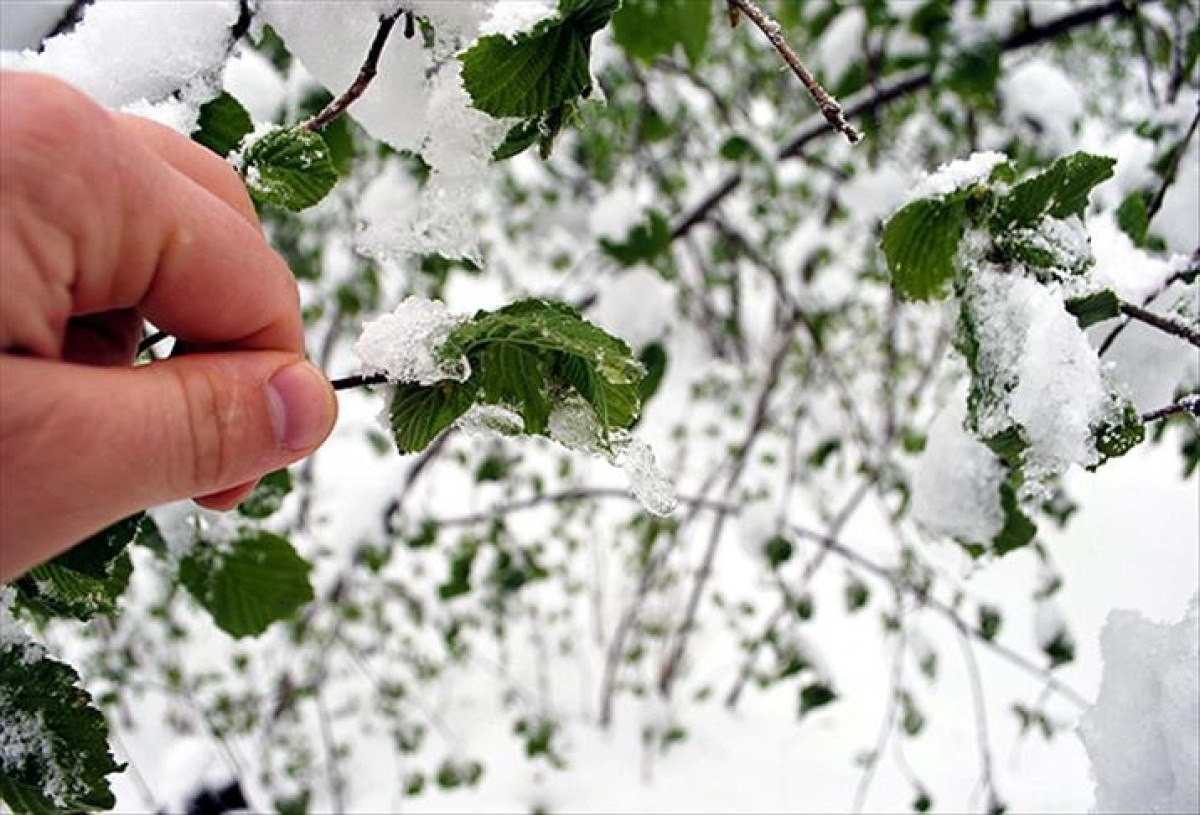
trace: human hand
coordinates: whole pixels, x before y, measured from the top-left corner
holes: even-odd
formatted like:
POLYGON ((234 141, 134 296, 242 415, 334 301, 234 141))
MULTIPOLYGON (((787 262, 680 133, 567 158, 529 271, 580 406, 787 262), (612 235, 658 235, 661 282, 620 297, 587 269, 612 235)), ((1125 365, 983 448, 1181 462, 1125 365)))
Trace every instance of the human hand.
POLYGON ((308 455, 330 433, 337 413, 334 393, 325 377, 303 359, 303 335, 296 284, 284 261, 268 247, 241 181, 226 163, 174 131, 134 117, 110 113, 55 79, 25 74, 0 74, 0 580, 8 580, 124 516, 156 504, 188 497, 211 509, 230 509, 247 496, 261 475, 308 455), (144 318, 198 352, 131 368, 144 318))

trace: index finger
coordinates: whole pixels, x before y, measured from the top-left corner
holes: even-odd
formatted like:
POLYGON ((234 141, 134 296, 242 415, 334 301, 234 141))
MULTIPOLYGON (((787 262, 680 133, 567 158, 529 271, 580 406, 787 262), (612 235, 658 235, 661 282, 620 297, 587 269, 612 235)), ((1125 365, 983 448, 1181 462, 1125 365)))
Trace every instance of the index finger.
MULTIPOLYGON (((3 141, 3 190, 39 229, 25 229, 25 241, 68 240, 70 265, 53 283, 69 282, 72 315, 135 307, 162 329, 192 343, 215 347, 304 351, 297 284, 284 262, 267 244, 256 226, 218 195, 179 170, 87 98, 54 79, 21 74, 6 74, 0 86, 0 137, 3 141)), ((165 148, 185 153, 193 147, 182 140, 165 148)), ((60 257, 36 246, 30 258, 60 257)))

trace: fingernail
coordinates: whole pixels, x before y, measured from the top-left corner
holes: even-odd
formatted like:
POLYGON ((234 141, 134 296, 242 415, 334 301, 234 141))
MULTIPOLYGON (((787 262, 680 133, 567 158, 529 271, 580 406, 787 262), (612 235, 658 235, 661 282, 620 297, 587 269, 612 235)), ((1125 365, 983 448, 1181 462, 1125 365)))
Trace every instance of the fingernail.
POLYGON ((323 440, 331 428, 333 421, 332 411, 334 402, 329 397, 329 385, 322 374, 308 363, 297 362, 278 371, 269 379, 267 390, 270 413, 277 439, 282 449, 294 451, 311 448, 323 440))

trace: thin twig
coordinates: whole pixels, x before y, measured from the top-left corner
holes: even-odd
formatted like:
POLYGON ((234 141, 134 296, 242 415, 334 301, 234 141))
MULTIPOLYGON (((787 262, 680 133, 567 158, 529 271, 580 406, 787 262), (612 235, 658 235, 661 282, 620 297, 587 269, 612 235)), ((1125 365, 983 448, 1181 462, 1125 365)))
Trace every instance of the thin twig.
MULTIPOLYGON (((439 528, 470 526, 495 520, 508 515, 550 504, 598 499, 624 499, 632 501, 637 499, 627 490, 616 488, 577 488, 544 494, 498 506, 476 513, 456 517, 423 519, 423 523, 431 524, 439 528)), ((679 503, 703 510, 709 510, 723 515, 738 514, 740 507, 736 504, 716 501, 697 496, 678 496, 679 503)))
POLYGON ((976 730, 982 782, 988 793, 988 812, 1003 811, 996 792, 986 707, 986 700, 978 660, 972 647, 971 639, 972 631, 959 619, 954 619, 953 624, 957 630, 970 682, 973 707, 976 721, 976 730))
POLYGON ((1200 347, 1200 332, 1183 322, 1167 316, 1158 314, 1142 307, 1121 300, 1119 306, 1121 313, 1133 319, 1185 340, 1196 347, 1200 347))
POLYGON ((764 34, 805 87, 816 103, 827 122, 837 131, 843 133, 852 145, 862 139, 862 134, 848 122, 841 106, 816 79, 799 58, 784 38, 779 23, 762 10, 751 0, 728 0, 729 7, 745 14, 764 34))
POLYGON ((138 356, 145 353, 158 344, 170 338, 169 333, 162 331, 157 331, 142 339, 139 343, 137 349, 138 356))
POLYGON ((890 693, 874 748, 860 778, 856 788, 851 811, 857 813, 862 811, 871 786, 879 766, 880 760, 893 733, 897 711, 903 689, 903 675, 904 655, 907 639, 907 630, 904 619, 903 595, 895 591, 896 619, 899 627, 898 638, 893 655, 890 693))
POLYGON ((378 63, 385 45, 400 15, 405 12, 398 8, 394 13, 381 17, 378 28, 359 73, 348 89, 340 96, 331 101, 326 107, 314 116, 302 123, 301 127, 314 132, 323 129, 335 120, 355 101, 365 92, 378 72, 378 63))
POLYGON ((354 375, 332 380, 331 384, 334 390, 338 391, 352 389, 369 386, 384 384, 388 381, 386 375, 382 374, 373 374, 369 375, 354 375))
POLYGON ((1154 197, 1147 206, 1147 223, 1152 222, 1160 210, 1170 187, 1174 184, 1183 158, 1187 153, 1187 147, 1200 125, 1200 100, 1198 100, 1197 109, 1184 136, 1175 147, 1171 162, 1163 174, 1162 181, 1157 190, 1154 197))
POLYGON ((836 539, 805 528, 793 525, 792 530, 794 534, 819 544, 848 562, 893 586, 899 585, 901 589, 918 598, 923 605, 948 619, 973 639, 1014 665, 1045 682, 1047 686, 1082 710, 1091 706, 1090 701, 1048 671, 1014 650, 994 639, 988 639, 977 629, 966 625, 953 608, 931 596, 928 592, 913 587, 901 581, 894 571, 871 560, 836 539))
POLYGON ((1186 412, 1200 418, 1200 394, 1191 394, 1170 405, 1141 414, 1140 418, 1143 423, 1153 422, 1177 414, 1186 412))

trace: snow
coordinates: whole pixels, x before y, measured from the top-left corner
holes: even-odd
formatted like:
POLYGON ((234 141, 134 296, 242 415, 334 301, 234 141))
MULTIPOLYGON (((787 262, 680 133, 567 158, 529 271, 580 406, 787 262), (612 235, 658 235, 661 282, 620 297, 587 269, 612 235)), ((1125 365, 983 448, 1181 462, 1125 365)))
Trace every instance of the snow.
POLYGON ((470 374, 470 366, 465 358, 447 360, 440 357, 439 349, 453 330, 464 322, 464 318, 450 313, 443 302, 411 296, 404 300, 390 313, 366 323, 354 347, 354 351, 361 363, 364 375, 384 374, 390 382, 431 385, 444 380, 465 381, 470 374))
POLYGON ((37 49, 43 36, 53 28, 70 4, 71 0, 4 0, 3 12, 0 16, 0 49, 8 51, 17 51, 25 49, 37 49))
POLYGON ((524 432, 524 421, 521 415, 510 409, 496 405, 478 404, 473 406, 456 421, 456 427, 470 433, 483 436, 497 435, 504 436, 518 435, 524 432))
POLYGON ((72 31, 49 40, 41 53, 26 50, 11 68, 49 74, 68 82, 105 106, 118 109, 134 106, 132 110, 146 112, 145 105, 158 105, 177 92, 193 114, 184 117, 176 110, 165 116, 152 116, 173 124, 193 122, 196 108, 217 94, 220 70, 230 45, 228 30, 238 16, 237 2, 201 0, 181 4, 117 2, 110 0, 89 5, 80 24, 72 31))
POLYGON ((275 121, 284 107, 287 98, 288 88, 284 79, 265 56, 253 49, 243 48, 226 63, 223 74, 223 88, 242 104, 255 122, 266 122, 275 121))
POLYGON ((1006 475, 1002 462, 983 444, 963 429, 965 399, 957 399, 939 414, 929 429, 928 442, 917 463, 913 484, 913 518, 933 533, 980 544, 992 541, 1003 527, 1004 515, 1000 503, 1000 487, 1006 475))
POLYGON ((1060 473, 1073 463, 1088 466, 1099 460, 1091 430, 1105 418, 1111 406, 1098 357, 1073 316, 1066 311, 1062 294, 1028 278, 981 268, 972 275, 967 294, 976 320, 978 374, 986 394, 981 403, 976 429, 980 438, 990 438, 1015 426, 1020 427, 1030 446, 1025 459, 1026 474, 1034 483, 1060 473))
POLYGON ((1041 59, 1035 59, 1005 71, 1000 81, 999 92, 1003 102, 1003 117, 1015 133, 1028 133, 1030 138, 1040 144, 1049 155, 1069 153, 1074 148, 1076 126, 1084 111, 1084 104, 1076 83, 1059 67, 1041 59), (1028 122, 1037 123, 1038 128, 1029 128, 1028 122))
POLYGON ((557 3, 552 0, 497 0, 491 7, 489 14, 483 21, 479 30, 480 35, 499 34, 511 38, 518 34, 528 31, 542 21, 554 17, 557 13, 557 3))
POLYGON ((1103 663, 1099 697, 1083 718, 1079 732, 1091 761, 1096 784, 1095 812, 1200 812, 1200 688, 1197 681, 1197 667, 1200 663, 1200 634, 1197 627, 1197 601, 1195 597, 1183 619, 1173 624, 1155 624, 1134 611, 1112 611, 1099 639, 1103 663))
POLYGON ((936 170, 920 179, 909 194, 908 201, 934 196, 944 196, 977 183, 985 182, 993 170, 998 166, 1008 161, 1008 157, 1001 153, 992 151, 974 152, 967 159, 958 159, 942 165, 936 170))

